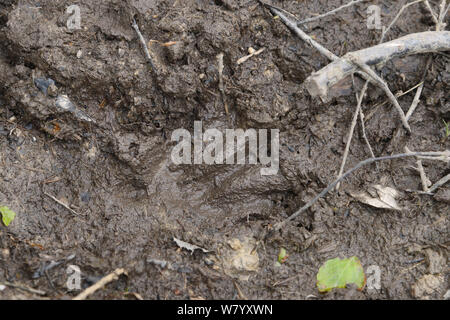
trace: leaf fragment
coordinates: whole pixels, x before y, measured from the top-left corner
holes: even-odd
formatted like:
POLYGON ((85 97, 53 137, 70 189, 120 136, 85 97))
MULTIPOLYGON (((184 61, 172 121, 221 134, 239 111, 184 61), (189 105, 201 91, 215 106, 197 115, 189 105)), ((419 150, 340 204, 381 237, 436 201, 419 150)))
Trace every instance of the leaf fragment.
POLYGON ((317 286, 320 292, 327 292, 335 288, 345 288, 347 284, 355 284, 360 291, 365 286, 366 280, 363 268, 359 259, 355 255, 353 257, 342 260, 338 258, 328 260, 321 266, 317 275, 317 286))
POLYGON ((14 220, 16 213, 10 209, 6 206, 0 206, 0 213, 2 217, 3 224, 6 226, 10 226, 8 225, 14 220))
POLYGON ((401 210, 401 208, 397 203, 396 199, 399 195, 398 191, 393 188, 389 187, 385 187, 381 185, 374 185, 369 187, 367 191, 350 193, 350 195, 359 201, 370 206, 378 208, 394 210, 401 210))
POLYGON ((286 261, 288 257, 288 256, 287 252, 285 248, 280 248, 279 254, 278 257, 278 262, 281 264, 285 262, 286 262, 286 261))

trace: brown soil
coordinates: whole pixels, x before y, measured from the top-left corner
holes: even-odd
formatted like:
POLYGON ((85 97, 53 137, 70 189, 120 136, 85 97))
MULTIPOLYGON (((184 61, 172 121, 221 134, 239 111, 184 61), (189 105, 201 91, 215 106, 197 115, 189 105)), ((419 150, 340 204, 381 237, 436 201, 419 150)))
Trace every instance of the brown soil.
MULTIPOLYGON (((309 75, 327 64, 327 60, 299 39, 254 0, 156 0, 42 1, 9 0, 0 2, 0 202, 18 213, 10 227, 0 226, 0 282, 18 283, 47 292, 43 297, 10 286, 0 292, 2 299, 42 298, 67 299, 80 292, 66 289, 68 263, 79 266, 83 274, 82 289, 121 266, 129 273, 91 296, 98 299, 132 299, 125 292, 139 293, 144 299, 239 299, 244 297, 257 299, 335 299, 383 299, 442 298, 448 289, 447 259, 441 267, 429 260, 436 254, 447 257, 448 241, 449 186, 444 186, 435 197, 403 191, 422 189, 413 158, 391 161, 361 169, 344 182, 339 192, 332 192, 294 222, 253 251, 255 241, 263 230, 289 216, 331 182, 337 175, 356 101, 349 80, 336 88, 333 101, 326 103, 311 98, 301 84, 309 75), (280 128, 280 170, 276 176, 261 176, 257 165, 173 165, 170 156, 174 143, 170 138, 174 129, 185 128, 192 132, 194 120, 203 120, 203 128, 280 128), (318 268, 329 258, 355 256, 360 258, 364 268, 377 264, 381 271, 381 290, 339 290, 319 295, 315 284, 318 268), (402 192, 400 212, 377 209, 356 202, 347 191, 362 190, 375 183, 393 187, 402 192), (38 90, 32 79, 53 78, 59 94, 66 94, 76 107, 78 112, 63 112, 55 106, 55 97, 38 90), (420 278, 436 272, 441 282, 426 296, 412 290, 420 278), (220 96, 216 55, 223 52, 225 95, 231 113, 227 116, 220 96), (66 8, 75 3, 81 7, 81 30, 68 31, 66 8), (131 22, 134 16, 140 28, 149 46, 157 71, 151 70, 131 22), (174 237, 209 250, 192 252, 178 247, 174 237), (247 54, 248 47, 266 50, 238 66, 235 61, 247 54), (275 265, 280 248, 285 247, 290 257, 280 266, 275 265), (46 193, 70 205, 79 217, 56 202, 46 193), (53 260, 63 262, 44 272, 53 260), (162 46, 167 41, 176 41, 176 45, 162 46), (167 262, 165 266, 154 262, 158 259, 167 262), (93 121, 80 118, 80 114, 89 116, 93 121), (74 253, 74 260, 63 260, 74 253)), ((446 139, 443 120, 450 122, 449 57, 436 53, 428 73, 420 104, 410 121, 414 133, 392 140, 393 134, 401 124, 392 105, 380 106, 367 123, 368 137, 376 155, 402 152, 405 146, 417 151, 438 151, 450 148, 450 138, 446 139)), ((308 25, 305 31, 338 55, 377 44, 381 32, 366 29, 366 2, 308 25)), ((405 91, 420 82, 428 55, 419 55, 391 61, 380 71, 394 92, 405 91)), ((420 5, 409 8, 390 33, 390 40, 409 33, 432 30, 433 22, 420 5)), ((317 0, 311 1, 272 1, 303 18, 340 6, 344 1, 317 0)), ((347 168, 370 156, 358 128, 353 141, 347 168)), ((424 161, 427 178, 435 182, 450 172, 448 164, 424 161)), ((371 1, 381 6, 384 24, 395 16, 404 1, 371 1)), ((385 98, 383 92, 371 87, 363 108, 366 115, 385 98)), ((400 97, 401 106, 407 111, 415 92, 400 97)))

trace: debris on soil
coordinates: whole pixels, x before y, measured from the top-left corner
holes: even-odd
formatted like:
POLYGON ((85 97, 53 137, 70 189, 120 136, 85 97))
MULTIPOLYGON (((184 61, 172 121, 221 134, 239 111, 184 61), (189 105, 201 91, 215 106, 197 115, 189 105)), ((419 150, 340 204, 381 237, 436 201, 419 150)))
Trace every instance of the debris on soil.
POLYGON ((265 49, 266 48, 262 48, 258 50, 256 50, 251 47, 248 50, 249 54, 239 59, 238 59, 236 63, 239 65, 243 63, 249 59, 250 58, 254 56, 258 55, 264 51, 265 49))
MULTIPOLYGON (((418 192, 405 193, 401 200, 402 212, 374 215, 372 207, 363 207, 345 192, 321 192, 338 174, 352 113, 347 107, 355 104, 353 91, 363 86, 359 78, 347 78, 328 104, 310 96, 303 83, 311 74, 349 52, 371 47, 379 39, 380 30, 365 31, 367 21, 359 14, 367 10, 367 1, 358 2, 351 8, 298 27, 305 41, 299 41, 282 22, 255 1, 77 0, 82 13, 81 30, 68 30, 66 9, 73 0, 40 0, 38 8, 29 0, 0 0, 0 201, 19 212, 8 228, 0 222, 0 283, 9 282, 0 294, 0 299, 43 298, 13 286, 32 288, 52 299, 61 298, 60 291, 74 297, 79 291, 68 292, 65 265, 54 266, 60 259, 74 253, 83 278, 82 289, 95 283, 116 267, 125 266, 131 275, 92 294, 94 299, 124 299, 125 287, 147 299, 178 299, 182 297, 213 299, 303 299, 316 292, 316 271, 323 261, 338 256, 355 255, 382 269, 382 291, 335 290, 316 299, 352 297, 371 299, 412 299, 411 286, 428 270, 425 262, 399 274, 399 263, 407 266, 418 257, 400 249, 414 243, 425 244, 434 250, 446 243, 448 202, 440 194, 448 189, 444 177, 449 174, 447 163, 422 161, 430 181, 439 181, 435 197, 418 192), (175 165, 171 159, 173 131, 183 129, 193 133, 193 122, 202 120, 205 129, 280 129, 280 158, 278 175, 261 176, 259 165, 175 165), (173 241, 173 235, 204 247, 183 252, 173 241), (241 64, 236 63, 250 47, 266 50, 241 64), (281 246, 289 252, 289 260, 277 268, 274 263, 281 246), (260 235, 279 226, 273 237, 263 242, 260 235), (49 276, 32 277, 42 266, 46 269, 49 276), (158 72, 151 71, 145 45, 158 72), (322 54, 308 44, 320 44, 324 50, 322 54), (66 205, 84 218, 65 212, 66 205), (38 89, 34 80, 39 78, 46 82, 38 89), (218 65, 217 54, 223 54, 223 65, 218 65), (223 93, 220 88, 219 66, 222 72, 223 93), (295 223, 277 224, 293 218, 295 223), (236 279, 248 279, 244 286, 236 279), (268 289, 268 284, 283 283, 268 289)), ((392 59, 377 71, 395 93, 407 91, 422 83, 422 97, 408 120, 413 130, 406 136, 378 88, 368 90, 361 108, 366 135, 375 155, 345 177, 345 190, 365 190, 373 184, 394 185, 396 190, 422 189, 416 173, 409 170, 416 158, 395 158, 407 144, 413 150, 446 150, 450 139, 443 140, 443 122, 450 119, 448 98, 449 54, 434 54, 425 77, 423 72, 431 54, 392 59), (385 154, 395 154, 386 162, 385 154), (399 127, 398 139, 392 136, 399 127)), ((424 19, 419 6, 411 6, 388 35, 393 39, 429 30, 434 21, 424 19)), ((342 0, 302 1, 278 1, 285 11, 300 14, 329 12, 342 5, 342 0)), ((352 167, 368 157, 367 145, 356 128, 346 166, 352 167)), ((379 1, 385 23, 392 18, 404 3, 400 1, 379 1)), ((413 95, 401 95, 402 108, 412 103, 413 95)))
POLYGON ((180 240, 174 237, 173 239, 180 248, 185 249, 191 251, 191 254, 193 254, 196 249, 200 250, 205 253, 211 252, 210 251, 195 245, 190 244, 186 242, 180 240))
POLYGON ((447 258, 442 252, 434 250, 430 248, 428 248, 424 250, 428 267, 428 272, 431 274, 439 274, 443 272, 444 272, 447 267, 447 258))
POLYGON ((45 95, 47 95, 47 91, 50 90, 49 93, 50 96, 54 96, 55 92, 55 88, 56 88, 54 80, 53 80, 49 78, 48 79, 44 78, 37 78, 33 80, 37 88, 41 90, 45 95))
POLYGON ((93 285, 89 287, 82 292, 74 298, 72 299, 75 300, 84 300, 89 296, 96 292, 98 290, 102 288, 109 283, 113 281, 118 279, 120 275, 124 274, 127 275, 127 274, 126 270, 122 268, 118 268, 111 273, 101 279, 93 285))
POLYGON ((234 278, 245 281, 248 281, 252 274, 258 271, 259 265, 259 257, 256 249, 256 239, 246 237, 243 241, 236 238, 230 240, 218 250, 218 257, 222 264, 222 268, 224 273, 234 278))
POLYGON ((433 299, 433 296, 439 291, 440 287, 444 284, 445 280, 443 276, 439 275, 425 275, 417 281, 412 287, 412 293, 415 298, 424 300, 428 300, 433 299))
POLYGON ((87 115, 82 111, 75 106, 70 100, 67 95, 59 95, 56 99, 55 106, 62 110, 66 112, 70 112, 75 115, 75 117, 79 119, 80 120, 88 122, 94 122, 94 120, 87 115))
POLYGON ((50 262, 46 263, 45 262, 40 265, 39 269, 34 272, 32 276, 32 279, 37 279, 45 275, 46 273, 47 272, 56 267, 72 260, 75 259, 76 255, 72 254, 67 257, 66 258, 55 261, 56 260, 51 260, 50 262))
POLYGON ((363 203, 374 207, 379 208, 394 210, 401 210, 396 200, 399 195, 398 191, 394 188, 381 186, 382 185, 374 184, 376 185, 369 186, 366 191, 360 192, 349 192, 352 197, 359 201, 363 203))

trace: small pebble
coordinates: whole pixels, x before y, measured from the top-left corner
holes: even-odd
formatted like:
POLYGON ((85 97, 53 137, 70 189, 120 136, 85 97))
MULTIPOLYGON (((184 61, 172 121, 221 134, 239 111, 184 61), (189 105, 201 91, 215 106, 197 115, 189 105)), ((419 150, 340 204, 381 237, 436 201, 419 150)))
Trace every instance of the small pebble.
POLYGON ((44 78, 37 78, 33 80, 37 88, 47 95, 47 91, 50 86, 55 84, 53 80, 49 78, 48 79, 44 78))
POLYGON ((82 50, 78 50, 77 54, 76 55, 79 60, 81 58, 83 54, 82 50))

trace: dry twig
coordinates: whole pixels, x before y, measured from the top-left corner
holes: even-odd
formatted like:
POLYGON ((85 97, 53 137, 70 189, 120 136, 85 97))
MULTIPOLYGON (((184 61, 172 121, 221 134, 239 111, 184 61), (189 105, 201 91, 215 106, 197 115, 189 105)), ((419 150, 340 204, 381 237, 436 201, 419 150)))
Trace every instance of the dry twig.
POLYGON ((224 64, 223 61, 224 55, 225 54, 221 53, 217 55, 218 68, 219 78, 219 90, 221 94, 222 99, 224 106, 225 111, 228 116, 229 113, 228 104, 227 104, 225 92, 224 88, 223 75, 224 64))
POLYGON ((380 43, 383 43, 386 35, 387 33, 392 27, 396 22, 405 9, 409 8, 408 7, 413 5, 425 1, 423 0, 418 0, 408 3, 402 7, 394 18, 391 22, 388 27, 383 29, 381 38, 380 43))
MULTIPOLYGON (((423 167, 422 162, 420 159, 417 159, 416 164, 417 164, 417 168, 416 168, 420 175, 422 186, 424 192, 428 192, 429 190, 429 185, 431 184, 428 178, 427 177, 423 167)), ((408 147, 405 147, 405 152, 407 153, 411 153, 411 152, 408 147)))
POLYGON ((23 285, 13 283, 5 281, 6 282, 0 282, 0 285, 2 285, 10 287, 15 288, 29 292, 34 294, 41 295, 46 295, 46 292, 28 287, 23 285))
POLYGON ((359 67, 367 74, 377 83, 379 87, 383 89, 388 97, 391 101, 391 102, 395 107, 400 116, 402 122, 405 128, 410 132, 412 131, 406 119, 406 117, 401 107, 396 98, 389 88, 385 81, 379 76, 366 64, 360 60, 358 56, 354 56, 350 54, 347 54, 347 58, 354 64, 359 67))
POLYGON ((394 58, 414 54, 442 51, 450 50, 450 31, 429 31, 425 32, 411 34, 382 44, 346 54, 341 58, 329 64, 325 67, 309 76, 305 82, 306 87, 311 96, 320 96, 323 100, 327 97, 329 88, 341 80, 355 72, 358 68, 355 64, 350 61, 349 56, 353 57, 361 63, 370 66, 378 65, 394 58))
POLYGON ((444 185, 448 182, 450 181, 450 173, 442 178, 429 188, 428 192, 431 193, 435 192, 438 188, 444 185))
POLYGON ((120 268, 118 269, 117 269, 111 273, 104 277, 93 285, 89 287, 82 292, 74 298, 72 299, 75 300, 83 300, 87 298, 90 295, 94 293, 98 290, 102 288, 109 283, 113 281, 118 279, 119 276, 126 273, 125 269, 121 268, 120 268))
POLYGON ((269 9, 273 14, 279 17, 288 28, 292 31, 301 39, 310 45, 331 61, 338 59, 339 57, 334 54, 313 39, 297 26, 297 24, 286 17, 282 10, 266 3, 259 1, 262 5, 269 9))
POLYGON ((153 70, 156 72, 157 70, 150 55, 146 42, 141 32, 140 31, 135 19, 133 19, 132 26, 136 32, 139 38, 145 53, 148 61, 153 70))
POLYGON ((44 193, 45 195, 49 197, 56 202, 68 210, 73 214, 77 216, 80 216, 80 214, 78 213, 63 202, 59 200, 55 197, 45 192, 44 193))
MULTIPOLYGON (((342 175, 348 155, 353 135, 354 130, 356 126, 357 120, 361 110, 361 106, 365 91, 366 91, 368 86, 367 80, 363 88, 361 96, 357 97, 357 105, 352 121, 346 145, 343 158, 339 172, 338 177, 342 175)), ((337 191, 339 188, 340 184, 338 183, 336 187, 337 191)))
MULTIPOLYGON (((352 0, 352 1, 337 8, 323 14, 316 16, 317 17, 308 18, 297 23, 299 25, 307 23, 321 19, 325 17, 327 17, 336 13, 342 10, 343 9, 347 8, 361 2, 366 1, 364 0, 352 0)), ((424 0, 419 0, 422 1, 424 0)))

